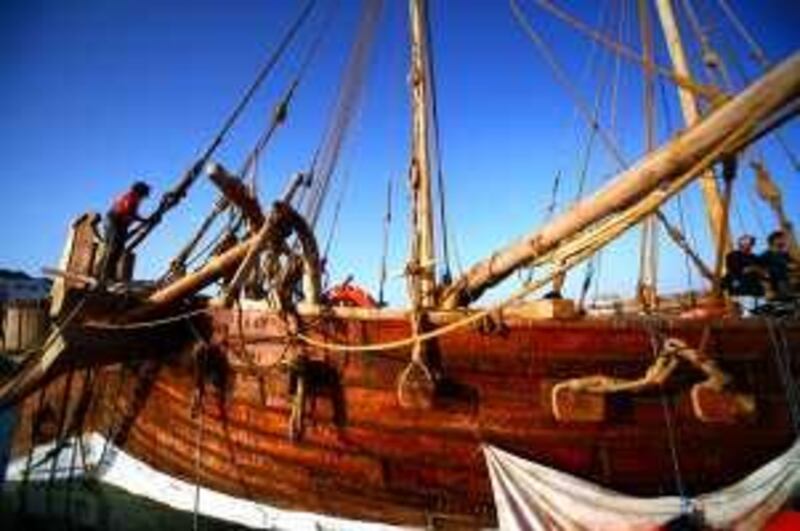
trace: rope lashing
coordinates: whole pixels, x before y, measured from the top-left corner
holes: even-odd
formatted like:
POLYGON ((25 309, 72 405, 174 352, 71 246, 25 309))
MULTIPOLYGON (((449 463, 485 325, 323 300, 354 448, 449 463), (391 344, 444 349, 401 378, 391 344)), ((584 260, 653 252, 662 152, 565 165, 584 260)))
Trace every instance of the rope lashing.
POLYGON ((237 105, 228 117, 213 140, 203 153, 184 175, 176 186, 163 195, 159 205, 151 216, 151 221, 141 226, 140 230, 133 235, 127 247, 127 251, 131 252, 143 241, 161 220, 164 214, 179 203, 202 172, 206 165, 252 99, 257 91, 284 53, 310 14, 317 0, 309 0, 283 38, 258 73, 255 79, 237 105))

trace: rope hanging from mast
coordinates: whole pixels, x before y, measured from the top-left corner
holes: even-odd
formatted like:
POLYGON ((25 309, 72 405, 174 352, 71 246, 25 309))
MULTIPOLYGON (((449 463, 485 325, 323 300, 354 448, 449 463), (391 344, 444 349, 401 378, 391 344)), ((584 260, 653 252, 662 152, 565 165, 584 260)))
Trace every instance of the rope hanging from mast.
POLYGON ((336 3, 331 6, 320 30, 309 47, 296 74, 285 90, 283 98, 276 105, 271 116, 270 124, 257 141, 249 154, 239 172, 240 178, 245 178, 253 169, 261 154, 279 126, 283 125, 288 115, 289 106, 301 82, 304 78, 311 64, 318 54, 322 43, 329 30, 335 14, 336 3))
POLYGON ((370 56, 383 6, 383 0, 368 1, 363 2, 363 7, 356 34, 337 97, 325 134, 312 160, 309 173, 311 181, 310 187, 305 196, 304 214, 311 227, 316 227, 330 184, 331 178, 340 156, 343 144, 359 105, 370 56))
POLYGON ((383 221, 383 230, 382 251, 381 266, 379 280, 379 295, 378 302, 379 306, 384 306, 386 303, 384 292, 388 271, 388 264, 389 240, 392 216, 392 180, 391 176, 387 181, 386 209, 383 221))
POLYGON ((256 93, 258 89, 280 59, 304 23, 308 18, 317 0, 309 0, 279 44, 259 71, 255 79, 226 120, 220 130, 206 149, 179 181, 177 185, 163 195, 158 206, 151 216, 150 220, 141 227, 133 236, 127 247, 129 252, 134 250, 149 234, 161 220, 164 214, 176 206, 187 193, 192 184, 196 181, 207 163, 224 140, 256 93))
MULTIPOLYGON (((629 168, 629 164, 623 154, 615 139, 607 129, 602 126, 596 113, 594 113, 564 70, 551 49, 526 18, 515 0, 509 0, 512 12, 529 39, 535 44, 554 73, 557 80, 572 98, 579 112, 590 126, 598 135, 620 170, 625 170, 629 168)), ((679 248, 683 249, 687 246, 686 239, 676 239, 675 241, 679 248)), ((667 234, 674 239, 678 233, 668 227, 667 234)), ((665 217, 657 217, 663 221, 665 217)), ((696 252, 691 254, 696 257, 696 252)))
MULTIPOLYGON (((445 183, 442 165, 442 155, 438 111, 438 104, 435 61, 434 56, 434 48, 428 41, 421 44, 426 47, 427 66, 430 89, 428 105, 430 110, 433 141, 432 146, 436 169, 439 213, 441 232, 440 242, 441 240, 444 270, 442 276, 442 284, 449 284, 452 280, 452 276, 449 249, 449 233, 447 225, 445 183)), ((430 40, 432 35, 429 17, 425 17, 426 33, 430 40)))
MULTIPOLYGON (((684 76, 677 74, 670 69, 657 64, 648 64, 648 60, 638 52, 602 33, 595 30, 582 21, 558 7, 548 0, 531 0, 538 6, 574 28, 588 37, 609 48, 620 56, 637 63, 644 67, 653 68, 655 72, 681 87, 707 99, 714 100, 720 96, 719 90, 698 83, 684 76)), ((525 18, 516 0, 509 0, 513 11, 517 18, 525 18)))
MULTIPOLYGON (((581 166, 579 170, 578 187, 573 203, 577 203, 583 197, 599 129, 599 123, 602 106, 606 91, 610 85, 612 96, 616 96, 619 70, 617 68, 607 73, 600 71, 601 65, 598 60, 596 76, 599 80, 593 108, 592 120, 588 138, 581 159, 581 166)), ((583 310, 586 298, 594 276, 595 262, 595 257, 591 256, 587 261, 578 301, 578 309, 583 310)), ((598 19, 605 22, 597 27, 613 26, 613 21, 610 15, 606 21, 605 12, 601 12, 598 19)), ((621 34, 625 19, 625 10, 623 9, 617 23, 618 39, 621 34)), ((551 293, 561 294, 561 286, 565 280, 565 276, 553 284, 551 293)), ((591 59, 593 59, 599 43, 592 40, 591 59)), ((619 56, 616 55, 616 66, 619 66, 619 56)), ((552 216, 552 212, 548 217, 548 221, 552 216)), ((616 112, 614 107, 611 112, 616 112)))
MULTIPOLYGON (((770 66, 770 62, 763 50, 753 35, 749 32, 744 24, 726 0, 718 0, 721 9, 742 38, 750 48, 752 56, 760 66, 762 72, 766 71, 770 66)), ((792 166, 796 171, 800 172, 800 160, 791 148, 783 135, 779 131, 775 131, 774 137, 792 166)), ((747 81, 747 77, 743 69, 740 68, 742 77, 747 81)))
MULTIPOLYGON (((323 40, 331 24, 335 10, 331 7, 321 29, 310 46, 294 78, 288 85, 281 100, 277 103, 271 116, 269 125, 258 139, 246 159, 237 175, 243 180, 252 174, 251 193, 256 197, 255 169, 259 158, 279 127, 284 124, 288 114, 289 105, 313 60, 316 56, 323 40)), ((195 234, 186 245, 171 262, 169 271, 162 280, 179 277, 183 275, 191 255, 219 215, 226 211, 230 205, 229 201, 223 196, 216 201, 212 210, 204 220, 195 234)), ((235 233, 240 224, 235 220, 231 220, 226 233, 235 233)), ((216 238, 198 254, 202 254, 215 246, 225 233, 216 238)))

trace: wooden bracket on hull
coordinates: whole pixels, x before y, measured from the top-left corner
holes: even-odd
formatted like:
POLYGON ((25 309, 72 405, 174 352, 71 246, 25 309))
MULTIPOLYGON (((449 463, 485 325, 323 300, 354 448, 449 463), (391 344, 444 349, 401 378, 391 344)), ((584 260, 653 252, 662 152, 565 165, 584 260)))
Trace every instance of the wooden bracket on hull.
POLYGON ((706 375, 706 380, 693 386, 691 393, 693 412, 700 421, 707 423, 721 423, 730 424, 753 417, 756 411, 754 396, 729 391, 731 377, 720 369, 714 361, 699 350, 689 347, 682 339, 668 338, 663 343, 661 351, 642 377, 635 379, 623 379, 606 376, 601 374, 567 380, 557 383, 551 391, 552 414, 559 422, 603 422, 606 418, 606 399, 609 394, 636 393, 660 388, 671 377, 681 360, 686 361, 706 375))
POLYGON ((607 401, 606 395, 602 394, 571 389, 565 386, 556 386, 552 392, 552 409, 555 419, 560 422, 589 423, 596 423, 603 422, 606 418, 607 401))
POLYGON ((691 391, 691 400, 694 413, 698 419, 705 423, 732 424, 754 417, 756 411, 755 400, 752 395, 731 392, 719 389, 707 382, 694 385, 691 391))
POLYGON ((534 319, 572 319, 578 317, 578 313, 574 301, 570 299, 540 299, 542 300, 527 301, 514 307, 516 313, 527 318, 534 319))

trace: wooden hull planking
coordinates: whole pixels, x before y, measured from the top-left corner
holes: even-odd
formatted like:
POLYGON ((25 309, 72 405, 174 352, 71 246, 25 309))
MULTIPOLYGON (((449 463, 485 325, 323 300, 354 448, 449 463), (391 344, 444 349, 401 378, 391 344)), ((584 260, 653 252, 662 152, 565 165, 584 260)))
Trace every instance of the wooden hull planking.
MULTIPOLYGON (((643 320, 588 319, 571 321, 535 320, 501 314, 428 343, 429 364, 440 375, 434 407, 429 410, 404 409, 397 402, 397 377, 408 364, 410 348, 373 353, 338 353, 287 341, 284 320, 267 310, 216 310, 194 322, 210 338, 210 349, 204 357, 166 351, 157 359, 96 369, 88 386, 84 370, 64 373, 22 404, 13 452, 21 456, 34 444, 70 429, 103 432, 130 454, 167 473, 236 496, 288 508, 401 524, 428 525, 436 521, 455 528, 494 524, 491 489, 480 445, 492 444, 522 456, 627 493, 648 496, 678 492, 678 477, 685 494, 699 494, 737 481, 787 448, 794 439, 785 388, 765 320, 724 320, 707 326, 703 322, 671 321, 658 324, 658 332, 697 346, 707 332, 707 352, 734 378, 735 388, 756 396, 757 412, 753 419, 728 425, 705 423, 695 418, 688 389, 703 378, 695 370, 682 368, 660 391, 609 397, 608 418, 602 423, 561 423, 554 418, 549 399, 553 385, 566 379, 600 373, 626 378, 640 377, 652 361, 653 325, 643 320), (297 441, 289 438, 292 409, 292 374, 280 361, 302 349, 321 378, 311 373, 303 410, 303 431, 297 441), (49 430, 34 420, 43 403, 52 412, 49 430), (72 421, 82 396, 90 406, 81 423, 72 421)), ((411 332, 403 315, 377 312, 364 318, 334 314, 301 317, 301 328, 330 343, 371 344, 406 338, 411 332)), ((800 344, 800 327, 792 323, 782 328, 792 354, 800 344)), ((800 376, 797 360, 791 360, 793 378, 800 376)), ((434 317, 434 326, 450 318, 434 317)))

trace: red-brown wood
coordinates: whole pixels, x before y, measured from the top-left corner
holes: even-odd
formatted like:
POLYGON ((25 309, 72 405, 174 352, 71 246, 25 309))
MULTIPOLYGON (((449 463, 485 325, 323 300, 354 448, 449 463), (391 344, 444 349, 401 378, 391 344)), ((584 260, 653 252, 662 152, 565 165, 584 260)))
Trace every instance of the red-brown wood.
MULTIPOLYGON (((280 506, 364 519, 421 525, 435 521, 454 528, 494 524, 491 490, 481 448, 490 443, 524 457, 631 494, 648 495, 676 493, 676 466, 688 494, 708 491, 736 481, 788 448, 794 437, 781 377, 764 321, 726 320, 711 325, 706 351, 735 379, 735 390, 754 395, 757 409, 754 419, 719 424, 702 422, 695 415, 689 390, 704 377, 684 363, 661 391, 608 397, 603 422, 558 422, 551 411, 551 389, 561 380, 598 373, 631 378, 640 376, 652 361, 651 324, 636 320, 532 321, 509 315, 443 336, 428 345, 429 363, 439 379, 434 408, 424 411, 402 408, 397 401, 397 378, 410 360, 410 348, 377 353, 337 353, 304 346, 295 340, 287 347, 286 328, 279 316, 262 310, 215 310, 194 325, 209 335, 211 350, 194 359, 190 348, 172 349, 130 370, 114 365, 98 370, 89 414, 82 429, 111 435, 123 449, 164 472, 237 496, 280 506), (299 440, 289 439, 291 404, 289 369, 277 361, 303 352, 314 365, 307 388, 304 429, 299 440)), ((336 343, 366 344, 404 338, 411 332, 407 321, 396 315, 375 313, 367 320, 330 315, 301 318, 302 329, 312 336, 336 343)), ((22 405, 14 452, 21 456, 31 444, 32 420, 40 401, 36 393, 22 405)), ((659 325, 659 333, 675 336, 696 347, 700 342, 707 323, 670 320, 659 325)), ((43 401, 58 412, 67 375, 53 378, 43 401)), ((800 325, 788 324, 784 329, 793 356, 800 348, 800 325)), ((73 383, 70 412, 78 401, 81 386, 73 383)), ((798 361, 791 359, 794 378, 800 376, 798 361)), ((448 320, 438 316, 432 325, 448 320)))

